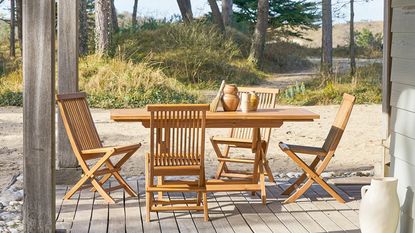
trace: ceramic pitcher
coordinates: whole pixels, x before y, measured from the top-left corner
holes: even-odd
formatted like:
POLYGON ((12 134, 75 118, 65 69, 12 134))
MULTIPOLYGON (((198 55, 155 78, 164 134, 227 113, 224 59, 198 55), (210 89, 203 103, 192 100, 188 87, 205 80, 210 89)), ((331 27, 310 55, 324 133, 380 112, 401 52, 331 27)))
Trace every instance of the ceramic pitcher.
POLYGON ((397 193, 397 185, 398 179, 390 177, 386 177, 384 178, 373 178, 370 186, 363 186, 361 190, 362 194, 362 198, 360 206, 359 217, 361 232, 364 233, 395 233, 398 223, 400 210, 399 201, 397 193))

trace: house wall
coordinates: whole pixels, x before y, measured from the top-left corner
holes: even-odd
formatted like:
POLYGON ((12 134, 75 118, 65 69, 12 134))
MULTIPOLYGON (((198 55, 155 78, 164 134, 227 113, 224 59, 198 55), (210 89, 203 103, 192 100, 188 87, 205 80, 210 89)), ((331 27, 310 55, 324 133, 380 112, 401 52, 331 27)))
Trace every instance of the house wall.
POLYGON ((415 183, 415 0, 391 0, 390 31, 391 44, 390 51, 390 95, 389 99, 390 107, 389 111, 390 115, 389 129, 390 135, 390 158, 391 162, 390 175, 398 178, 398 190, 401 206, 401 217, 398 232, 415 232, 414 224, 415 214, 415 203, 414 199, 415 183))

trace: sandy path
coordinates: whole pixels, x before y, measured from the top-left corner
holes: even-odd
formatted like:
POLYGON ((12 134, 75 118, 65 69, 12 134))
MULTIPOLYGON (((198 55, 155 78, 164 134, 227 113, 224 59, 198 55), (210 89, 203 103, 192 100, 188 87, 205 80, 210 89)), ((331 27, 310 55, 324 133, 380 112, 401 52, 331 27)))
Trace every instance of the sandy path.
MULTIPOLYGON (((382 153, 381 142, 381 105, 357 105, 353 112, 347 129, 334 159, 328 169, 332 171, 351 171, 372 169, 374 163, 380 161, 382 153)), ((306 122, 286 123, 281 128, 273 130, 271 143, 268 156, 272 170, 276 173, 298 171, 294 163, 276 147, 279 141, 302 145, 321 146, 339 106, 312 106, 308 109, 321 115, 321 119, 314 122, 306 122)), ((139 124, 135 123, 120 123, 112 122, 109 118, 109 110, 93 110, 93 116, 100 134, 105 145, 120 145, 140 142, 144 145, 130 160, 122 173, 128 175, 138 175, 144 173, 144 155, 148 149, 148 131, 139 124)), ((23 160, 22 155, 22 108, 0 108, 0 191, 7 183, 11 176, 22 171, 23 160)), ((207 175, 211 176, 214 172, 217 162, 211 144, 206 141, 206 155, 207 175)), ((227 135, 228 129, 207 129, 207 136, 218 135, 227 135)))

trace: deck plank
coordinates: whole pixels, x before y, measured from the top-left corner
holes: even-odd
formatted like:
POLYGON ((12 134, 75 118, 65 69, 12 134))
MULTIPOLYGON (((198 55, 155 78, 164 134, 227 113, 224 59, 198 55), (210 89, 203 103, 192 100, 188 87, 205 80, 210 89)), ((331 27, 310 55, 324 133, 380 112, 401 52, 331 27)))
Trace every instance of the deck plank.
POLYGON ((89 231, 90 223, 93 207, 93 202, 94 192, 91 192, 87 189, 85 189, 81 191, 77 209, 75 217, 73 223, 72 227, 71 232, 87 233, 89 231))
POLYGON ((215 200, 219 203, 221 211, 225 214, 226 218, 234 231, 238 233, 246 233, 253 232, 250 227, 247 223, 242 216, 240 212, 234 205, 231 199, 227 193, 223 192, 219 193, 213 193, 215 200))
MULTIPOLYGON (((124 232, 126 231, 126 227, 124 205, 124 191, 123 189, 120 189, 110 192, 111 197, 113 198, 116 203, 114 204, 110 204, 109 207, 108 228, 108 232, 124 232)), ((111 181, 110 183, 111 187, 115 187, 115 186, 119 185, 117 181, 111 181)))
MULTIPOLYGON (((344 232, 355 233, 359 232, 358 206, 360 202, 360 187, 356 186, 344 185, 335 189, 342 195, 347 195, 349 202, 345 204, 338 203, 316 184, 294 203, 282 204, 286 197, 281 195, 282 189, 287 187, 293 181, 279 180, 278 185, 267 185, 267 205, 262 205, 259 193, 254 196, 245 192, 220 192, 208 194, 209 212, 209 221, 205 222, 203 218, 203 212, 183 211, 151 213, 153 222, 145 223, 145 185, 142 179, 128 180, 131 187, 139 192, 139 197, 131 198, 124 192, 116 191, 111 193, 117 203, 108 205, 98 193, 93 193, 86 190, 76 193, 72 199, 63 201, 62 198, 67 190, 65 186, 58 186, 56 192, 56 205, 57 229, 65 229, 69 232, 89 232, 104 232, 171 232, 196 233, 232 232, 236 233, 263 232, 286 233, 293 232, 297 233, 318 232, 344 232)), ((195 193, 167 193, 164 198, 179 199, 195 198, 195 193)))
POLYGON ((153 212, 150 212, 151 219, 150 217, 150 221, 151 220, 148 224, 145 220, 147 214, 146 214, 145 189, 145 181, 143 180, 139 180, 138 182, 139 200, 143 225, 143 232, 148 233, 154 233, 161 232, 160 226, 160 222, 157 213, 153 212))
MULTIPOLYGON (((138 196, 136 197, 130 197, 127 195, 125 199, 125 204, 126 226, 126 232, 129 233, 134 233, 143 232, 139 202, 139 200, 138 196)), ((134 180, 126 182, 138 193, 138 185, 137 180, 134 180)))
POLYGON ((63 202, 62 205, 59 216, 56 223, 56 228, 62 230, 66 230, 69 232, 72 227, 73 222, 77 209, 78 202, 80 194, 79 192, 78 192, 74 194, 72 198, 63 202))
POLYGON ((243 217, 250 227, 254 232, 259 232, 263 233, 268 232, 272 232, 260 216, 254 209, 247 201, 243 195, 245 195, 241 192, 230 192, 228 193, 232 201, 235 206, 241 213, 243 217))
POLYGON ((95 192, 94 195, 93 210, 89 232, 92 233, 98 233, 107 232, 108 222, 108 210, 109 206, 107 202, 101 197, 99 193, 95 192))
POLYGON ((230 224, 227 219, 225 214, 222 210, 220 205, 215 198, 213 194, 209 193, 208 195, 211 197, 213 196, 212 200, 209 204, 209 213, 208 213, 210 221, 211 221, 215 231, 219 233, 231 233, 235 232, 230 224))

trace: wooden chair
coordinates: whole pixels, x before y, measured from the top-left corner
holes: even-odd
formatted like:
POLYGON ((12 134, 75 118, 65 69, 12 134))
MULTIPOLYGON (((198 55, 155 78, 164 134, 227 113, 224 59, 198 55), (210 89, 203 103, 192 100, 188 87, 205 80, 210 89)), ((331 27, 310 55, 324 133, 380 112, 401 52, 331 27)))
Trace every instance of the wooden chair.
POLYGON ((297 163, 304 172, 294 183, 285 190, 282 194, 287 195, 291 194, 295 189, 296 191, 283 203, 289 203, 293 202, 306 192, 315 181, 317 183, 339 202, 345 203, 345 200, 331 187, 320 177, 321 173, 325 170, 330 161, 334 155, 336 149, 340 141, 346 126, 353 108, 355 97, 347 94, 344 94, 342 103, 327 137, 322 147, 311 147, 307 146, 291 145, 280 142, 279 145, 282 150, 292 159, 297 163), (316 156, 309 166, 296 153, 310 155, 316 156), (308 180, 301 186, 300 186, 306 178, 308 180), (317 166, 320 162, 321 160, 321 165, 317 166))
MULTIPOLYGON (((251 149, 253 153, 257 153, 255 141, 252 128, 234 128, 230 130, 229 137, 222 137, 216 136, 210 138, 212 144, 215 152, 217 155, 219 163, 216 173, 215 178, 218 179, 221 177, 240 178, 247 179, 254 179, 255 177, 253 173, 245 173, 240 171, 230 170, 227 165, 227 163, 235 163, 254 164, 254 173, 258 171, 257 164, 255 159, 251 159, 231 157, 229 153, 231 148, 242 148, 251 149), (224 151, 222 153, 218 145, 225 145, 224 151)), ((260 102, 258 108, 263 109, 273 109, 276 105, 277 95, 280 91, 278 89, 266 88, 257 88, 242 87, 238 88, 238 96, 240 96, 244 93, 254 91, 259 97, 260 102)), ((262 140, 260 144, 264 158, 263 162, 266 172, 266 174, 271 182, 275 182, 273 176, 273 175, 265 156, 267 152, 272 128, 262 128, 260 132, 262 140)))
POLYGON ((57 102, 66 131, 73 151, 83 171, 83 176, 65 196, 65 200, 69 199, 79 190, 92 187, 91 191, 96 191, 109 203, 115 203, 113 199, 108 192, 123 188, 131 196, 137 196, 136 192, 129 186, 119 173, 123 164, 140 148, 141 144, 130 145, 126 146, 107 147, 103 147, 92 118, 86 99, 86 93, 73 93, 71 94, 61 94, 56 96, 57 102), (103 184, 112 176, 118 181, 119 185, 106 189, 103 188, 103 184), (118 162, 114 164, 111 160, 116 155, 123 155, 118 162), (97 160, 94 165, 88 165, 86 161, 97 160), (91 185, 84 185, 89 180, 91 185))
POLYGON ((206 113, 209 109, 209 105, 205 104, 182 104, 180 105, 148 105, 147 108, 151 115, 150 124, 150 151, 146 157, 146 221, 150 222, 150 211, 156 211, 191 210, 204 211, 205 222, 209 219, 207 213, 208 209, 206 191, 206 184, 204 166, 205 135, 206 113), (175 200, 163 199, 163 192, 193 192, 197 193, 197 199, 175 200), (192 181, 174 180, 164 181, 164 176, 193 176, 198 177, 192 181), (158 192, 157 199, 154 199, 153 192, 158 192), (158 177, 157 184, 154 184, 154 177, 158 177))

